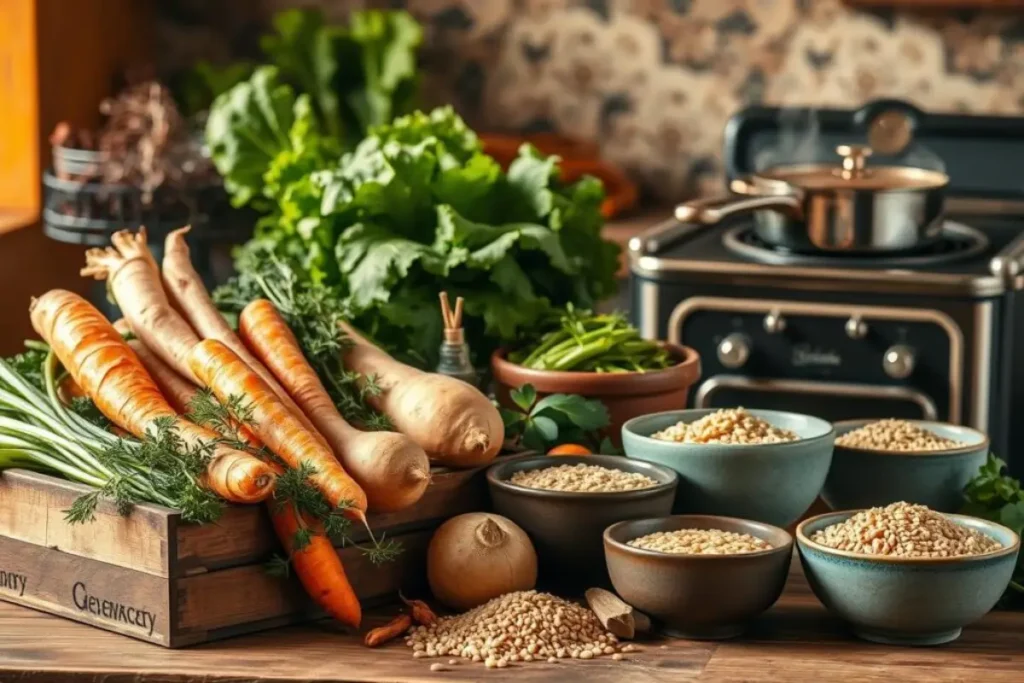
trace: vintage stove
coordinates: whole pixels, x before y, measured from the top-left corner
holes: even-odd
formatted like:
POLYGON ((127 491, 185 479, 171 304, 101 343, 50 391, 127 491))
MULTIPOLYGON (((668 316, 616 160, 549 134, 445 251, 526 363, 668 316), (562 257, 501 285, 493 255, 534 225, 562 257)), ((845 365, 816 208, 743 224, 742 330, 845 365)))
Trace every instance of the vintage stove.
MULTIPOLYGON (((894 417, 933 419, 970 425, 990 433, 993 451, 1008 461, 1018 476, 1024 469, 1024 355, 1024 121, 1010 118, 926 115, 903 103, 885 100, 853 112, 820 111, 813 118, 813 133, 822 147, 867 138, 875 148, 905 144, 913 138, 942 157, 951 180, 941 241, 922 250, 888 255, 797 253, 776 249, 758 240, 749 217, 704 227, 666 220, 630 242, 632 320, 646 337, 684 343, 701 352, 703 373, 691 396, 691 407, 743 406, 795 410, 831 419, 894 417)), ((731 179, 750 173, 762 151, 793 135, 779 109, 756 108, 743 111, 730 122, 726 135, 726 161, 731 179)))

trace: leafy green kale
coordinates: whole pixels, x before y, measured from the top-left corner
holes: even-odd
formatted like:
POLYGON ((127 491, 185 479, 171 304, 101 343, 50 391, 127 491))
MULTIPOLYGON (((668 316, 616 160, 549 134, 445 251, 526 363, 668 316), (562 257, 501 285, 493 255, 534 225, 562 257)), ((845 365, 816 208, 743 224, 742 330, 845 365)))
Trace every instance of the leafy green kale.
MULTIPOLYGON (((316 195, 318 190, 297 180, 337 159, 342 149, 353 147, 372 126, 389 122, 396 115, 412 110, 417 79, 415 54, 423 33, 414 19, 405 12, 368 10, 353 13, 350 26, 330 26, 316 10, 294 9, 276 14, 273 23, 276 33, 264 37, 260 44, 270 64, 255 69, 250 77, 217 96, 210 108, 205 137, 213 160, 237 206, 252 203, 270 214, 268 224, 275 224, 282 214, 277 210, 283 200, 303 206, 302 197, 307 190, 316 195)), ((239 67, 209 86, 222 88, 229 78, 235 78, 252 69, 239 67)), ((299 229, 300 217, 292 209, 290 229, 299 229)), ((301 229, 312 231, 315 225, 304 225, 301 229)))
POLYGON ((603 190, 599 181, 589 177, 568 185, 559 180, 557 157, 545 157, 526 144, 506 174, 494 159, 484 154, 478 138, 449 106, 426 113, 418 112, 377 128, 339 162, 310 173, 313 162, 271 192, 278 201, 273 221, 263 223, 255 239, 244 247, 237 265, 243 276, 270 255, 299 263, 300 277, 330 288, 354 323, 403 359, 431 369, 435 365, 443 329, 435 298, 441 289, 465 298, 466 334, 477 365, 484 365, 494 349, 526 335, 558 308, 570 302, 586 309, 614 292, 619 248, 600 238, 603 190))

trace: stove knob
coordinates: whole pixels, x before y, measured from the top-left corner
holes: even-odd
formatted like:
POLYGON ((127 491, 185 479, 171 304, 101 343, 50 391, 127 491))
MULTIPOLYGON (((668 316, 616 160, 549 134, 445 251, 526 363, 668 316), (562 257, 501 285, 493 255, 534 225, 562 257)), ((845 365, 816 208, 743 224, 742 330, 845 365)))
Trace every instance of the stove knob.
POLYGON ((781 312, 776 310, 768 313, 763 320, 763 326, 766 332, 770 334, 777 334, 783 332, 786 328, 786 320, 782 317, 781 312))
POLYGON ((911 375, 915 366, 915 353, 910 347, 903 345, 895 345, 887 349, 883 357, 883 371, 890 377, 896 379, 905 379, 911 375))
POLYGON ((722 340, 718 346, 717 351, 717 355, 718 359, 723 366, 730 369, 736 369, 742 367, 748 361, 750 354, 750 342, 743 334, 731 334, 722 340))
POLYGON ((854 315, 845 323, 845 330, 848 337, 854 340, 859 340, 866 337, 868 330, 867 324, 862 320, 860 316, 854 315))

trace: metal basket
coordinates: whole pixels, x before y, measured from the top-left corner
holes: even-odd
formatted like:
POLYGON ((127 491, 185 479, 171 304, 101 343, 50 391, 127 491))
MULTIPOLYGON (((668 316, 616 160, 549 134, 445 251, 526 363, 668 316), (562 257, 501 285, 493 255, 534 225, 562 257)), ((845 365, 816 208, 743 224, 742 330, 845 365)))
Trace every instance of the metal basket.
MULTIPOLYGON (((54 148, 54 170, 43 172, 44 199, 42 226, 44 234, 57 241, 93 247, 109 246, 112 234, 123 229, 134 230, 144 226, 147 231, 150 249, 158 261, 162 260, 164 239, 168 233, 186 225, 193 226, 188 237, 194 266, 209 288, 223 281, 232 274, 230 247, 249 238, 257 215, 250 210, 232 208, 227 194, 220 183, 186 188, 157 187, 147 202, 139 188, 102 182, 101 174, 102 154, 94 151, 54 148)), ((100 286, 90 299, 110 315, 115 315, 100 286)))

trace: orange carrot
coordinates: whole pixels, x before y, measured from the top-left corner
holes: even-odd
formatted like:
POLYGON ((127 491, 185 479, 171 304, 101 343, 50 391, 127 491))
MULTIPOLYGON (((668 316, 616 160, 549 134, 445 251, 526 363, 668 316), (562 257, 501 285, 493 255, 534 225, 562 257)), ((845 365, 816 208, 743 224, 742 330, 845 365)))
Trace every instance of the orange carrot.
POLYGON ((305 427, 327 446, 327 441, 271 373, 245 346, 229 325, 212 300, 201 278, 192 266, 189 249, 184 237, 190 229, 188 226, 171 232, 166 238, 162 269, 163 283, 172 300, 183 313, 201 338, 219 340, 237 355, 266 382, 282 402, 289 408, 305 427))
MULTIPOLYGON (((293 550, 293 540, 299 525, 299 517, 293 505, 268 499, 267 508, 277 535, 291 557, 293 569, 310 596, 331 616, 353 627, 358 627, 361 619, 361 608, 346 577, 341 561, 320 524, 302 520, 314 533, 306 547, 297 551, 293 550)), ((167 366, 138 340, 130 340, 129 344, 154 376, 161 387, 168 386, 173 395, 172 401, 180 412, 184 413, 198 389, 167 366)), ((250 445, 257 448, 262 444, 244 426, 238 425, 237 432, 226 436, 240 436, 250 445)), ((271 463, 267 465, 276 474, 280 474, 282 469, 271 463)))
POLYGON ((148 248, 145 229, 141 228, 135 236, 128 231, 120 231, 111 236, 114 247, 103 249, 91 249, 86 252, 86 267, 81 270, 82 275, 108 281, 112 293, 132 332, 180 374, 196 382, 185 359, 189 350, 200 340, 188 324, 170 304, 161 284, 158 268, 148 248))
POLYGON ((554 447, 547 452, 548 455, 553 456, 582 456, 591 455, 592 451, 588 448, 580 444, 567 443, 560 445, 554 447))
POLYGON ((340 414, 317 375, 306 359, 293 333, 272 303, 264 299, 257 299, 246 306, 239 317, 239 331, 245 343, 281 381, 295 400, 325 438, 345 469, 365 491, 370 509, 377 511, 395 511, 410 506, 421 498, 429 482, 429 461, 424 451, 406 436, 395 432, 362 432, 349 425, 340 414))
POLYGON ((252 409, 252 429, 258 438, 292 468, 298 468, 304 462, 313 467, 316 471, 310 478, 332 507, 345 507, 346 515, 365 523, 366 494, 337 461, 329 449, 313 436, 280 400, 269 386, 243 361, 229 348, 217 340, 209 339, 201 342, 190 352, 189 360, 192 370, 223 404, 232 396, 246 396, 252 409))
POLYGON ((190 403, 198 390, 194 384, 177 373, 165 363, 139 339, 131 339, 127 343, 137 356, 171 406, 180 414, 184 415, 188 412, 190 403))
POLYGON ((289 555, 293 569, 309 596, 332 617, 357 629, 361 621, 361 606, 355 593, 347 578, 340 558, 320 524, 304 518, 303 523, 314 532, 306 546, 296 550, 292 541, 300 527, 299 517, 293 505, 286 503, 280 506, 271 501, 268 506, 275 531, 289 555))
MULTIPOLYGON (((147 436, 159 418, 173 418, 178 435, 189 445, 206 444, 219 439, 216 433, 181 419, 164 397, 133 351, 100 312, 78 295, 64 290, 52 290, 32 302, 30 313, 34 328, 49 344, 63 365, 92 400, 100 411, 116 424, 139 438, 147 436)), ((207 470, 205 484, 225 500, 236 502, 256 502, 266 499, 272 491, 273 475, 267 465, 251 455, 217 444, 207 470)))

